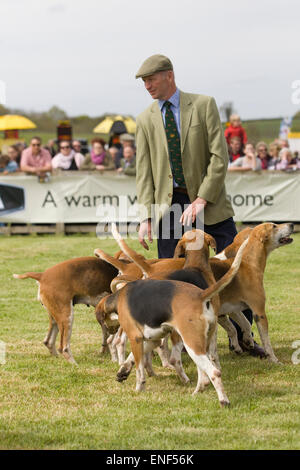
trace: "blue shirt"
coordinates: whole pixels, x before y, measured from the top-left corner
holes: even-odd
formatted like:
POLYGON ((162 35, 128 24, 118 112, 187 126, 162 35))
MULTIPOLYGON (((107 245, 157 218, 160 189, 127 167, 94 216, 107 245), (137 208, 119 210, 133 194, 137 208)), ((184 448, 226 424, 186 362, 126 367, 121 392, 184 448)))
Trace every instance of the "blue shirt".
MULTIPOLYGON (((177 128, 179 134, 179 136, 181 132, 180 123, 180 93, 178 88, 177 88, 174 94, 170 97, 168 101, 172 104, 170 108, 173 113, 177 128)), ((161 111, 164 124, 165 126, 165 117, 166 107, 164 107, 164 104, 166 100, 159 100, 158 103, 161 111)))
POLYGON ((5 171, 9 172, 13 172, 17 171, 18 167, 17 163, 14 161, 10 161, 7 165, 6 167, 2 168, 0 168, 0 172, 4 172, 5 171))

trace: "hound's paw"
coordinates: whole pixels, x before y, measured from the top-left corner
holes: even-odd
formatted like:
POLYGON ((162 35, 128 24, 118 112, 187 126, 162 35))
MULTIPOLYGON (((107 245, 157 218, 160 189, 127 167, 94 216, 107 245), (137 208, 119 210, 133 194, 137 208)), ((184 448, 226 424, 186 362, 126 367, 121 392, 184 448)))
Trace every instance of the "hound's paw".
POLYGON ((125 381, 128 377, 130 373, 130 370, 128 370, 124 367, 122 367, 118 372, 116 378, 117 381, 120 382, 125 381))
POLYGON ((220 401, 220 405, 222 408, 227 407, 231 406, 230 405, 230 403, 228 399, 225 399, 220 401))

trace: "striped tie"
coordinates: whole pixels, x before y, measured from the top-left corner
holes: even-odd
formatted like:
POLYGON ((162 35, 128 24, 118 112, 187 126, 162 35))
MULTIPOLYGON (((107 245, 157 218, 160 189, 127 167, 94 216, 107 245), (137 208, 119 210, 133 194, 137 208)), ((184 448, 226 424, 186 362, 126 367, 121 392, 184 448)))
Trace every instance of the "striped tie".
POLYGON ((167 138, 169 153, 171 164, 172 169, 173 177, 176 183, 181 187, 186 187, 183 171, 182 164, 181 153, 180 140, 180 136, 178 132, 174 116, 172 111, 170 108, 171 104, 168 100, 164 103, 165 109, 165 129, 167 138))

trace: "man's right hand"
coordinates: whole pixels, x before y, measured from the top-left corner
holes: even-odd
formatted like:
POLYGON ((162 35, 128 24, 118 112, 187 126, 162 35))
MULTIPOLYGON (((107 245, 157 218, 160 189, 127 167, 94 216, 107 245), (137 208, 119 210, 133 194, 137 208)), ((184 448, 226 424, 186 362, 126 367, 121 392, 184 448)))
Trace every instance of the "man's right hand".
POLYGON ((139 234, 139 241, 142 246, 147 250, 149 250, 149 248, 145 240, 145 236, 147 235, 147 237, 150 243, 152 243, 153 239, 152 240, 151 225, 151 219, 150 219, 143 221, 140 225, 138 236, 139 234))

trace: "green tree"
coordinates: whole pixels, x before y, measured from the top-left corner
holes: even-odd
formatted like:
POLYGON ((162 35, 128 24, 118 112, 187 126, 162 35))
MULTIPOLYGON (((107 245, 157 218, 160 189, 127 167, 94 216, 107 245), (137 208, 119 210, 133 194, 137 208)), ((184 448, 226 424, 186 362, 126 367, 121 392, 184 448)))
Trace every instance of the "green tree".
POLYGON ((66 112, 58 107, 58 106, 55 105, 51 107, 46 114, 52 120, 56 122, 60 120, 64 120, 68 119, 68 116, 66 112))
POLYGON ((293 117, 293 119, 291 127, 291 132, 300 132, 300 111, 298 111, 293 117))
POLYGON ((220 111, 222 118, 226 120, 228 122, 231 115, 232 113, 233 115, 234 110, 233 106, 233 102, 224 102, 220 107, 220 111))
POLYGON ((2 115, 9 114, 9 109, 4 106, 5 105, 0 104, 0 115, 2 115))

